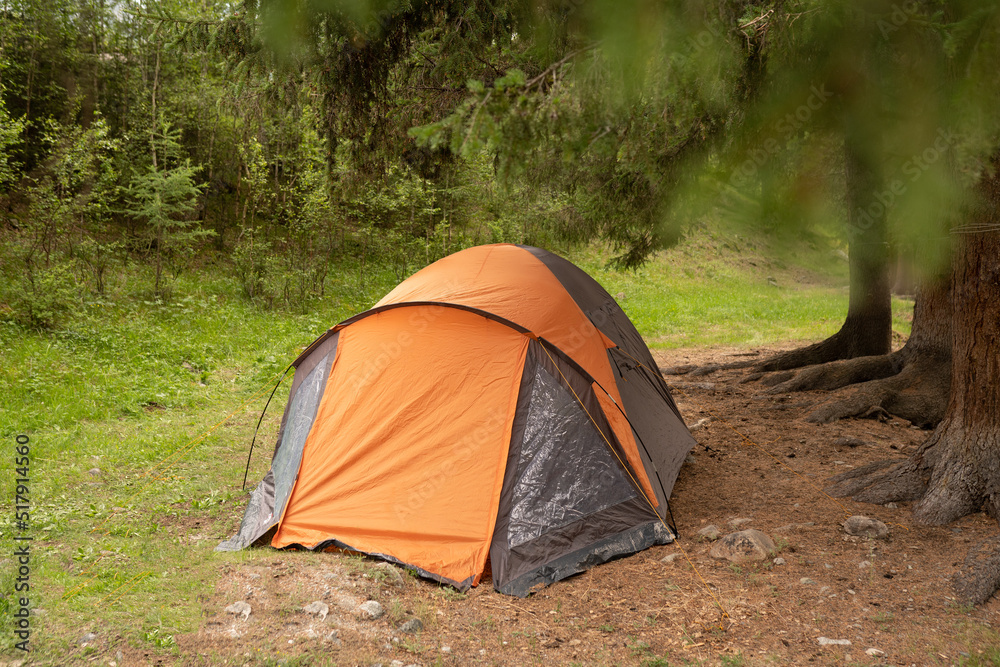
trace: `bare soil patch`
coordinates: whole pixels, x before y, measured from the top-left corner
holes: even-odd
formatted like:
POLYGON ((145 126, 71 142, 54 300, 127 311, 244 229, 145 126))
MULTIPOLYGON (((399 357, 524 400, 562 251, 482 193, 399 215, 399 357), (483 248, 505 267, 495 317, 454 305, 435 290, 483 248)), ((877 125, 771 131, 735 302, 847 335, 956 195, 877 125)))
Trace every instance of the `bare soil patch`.
MULTIPOLYGON (((401 664, 639 664, 652 665, 877 664, 910 665, 958 664, 996 646, 1000 604, 996 598, 975 609, 957 606, 950 582, 970 548, 997 533, 997 524, 981 513, 946 527, 914 526, 908 505, 876 506, 827 497, 821 490, 830 476, 873 461, 907 456, 929 434, 903 421, 846 420, 820 426, 802 418, 825 396, 821 393, 767 394, 757 383, 738 384, 745 371, 723 370, 698 378, 668 377, 682 412, 698 441, 674 488, 672 509, 681 537, 676 544, 654 548, 555 584, 522 601, 495 593, 488 578, 466 596, 368 560, 342 553, 283 552, 260 549, 221 568, 216 584, 201 597, 203 618, 198 631, 178 636, 175 653, 124 650, 124 664, 401 664), (779 547, 774 560, 739 566, 709 557, 710 542, 698 540, 696 532, 713 523, 723 534, 752 527, 770 535, 779 547), (892 530, 886 541, 847 536, 840 523, 855 513, 883 520, 892 530), (379 601, 385 613, 378 619, 361 619, 356 608, 366 600, 379 601), (253 609, 246 619, 223 610, 238 600, 253 609), (302 608, 317 600, 328 606, 326 616, 306 613, 302 608), (423 629, 411 634, 398 626, 417 617, 423 629), (821 645, 822 637, 851 643, 821 645)), ((724 364, 746 359, 746 349, 673 350, 656 355, 661 366, 724 364)))

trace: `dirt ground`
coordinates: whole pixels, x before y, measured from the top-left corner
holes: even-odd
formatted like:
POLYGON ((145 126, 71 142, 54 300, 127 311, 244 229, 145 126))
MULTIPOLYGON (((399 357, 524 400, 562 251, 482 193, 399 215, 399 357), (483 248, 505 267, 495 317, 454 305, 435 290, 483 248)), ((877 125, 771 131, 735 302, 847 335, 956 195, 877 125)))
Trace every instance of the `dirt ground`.
MULTIPOLYGON (((848 420, 818 427, 801 420, 823 394, 766 395, 758 384, 738 384, 743 371, 721 371, 705 377, 669 376, 678 404, 698 443, 681 472, 671 500, 681 540, 598 567, 521 600, 495 593, 488 578, 466 595, 412 577, 390 566, 347 554, 262 551, 222 569, 217 585, 202 596, 203 621, 199 631, 178 636, 175 655, 125 651, 120 664, 172 663, 195 664, 579 664, 706 665, 831 664, 950 665, 970 661, 995 645, 1000 617, 1000 599, 971 610, 954 602, 950 579, 970 547, 998 532, 997 524, 983 515, 970 516, 948 527, 914 526, 908 506, 872 506, 827 497, 822 490, 827 477, 872 461, 907 456, 929 434, 902 421, 848 420), (743 567, 709 557, 710 543, 697 539, 697 531, 713 523, 724 535, 737 527, 763 530, 778 544, 776 558, 743 567), (869 540, 845 535, 840 523, 855 513, 879 518, 892 529, 887 540, 869 540), (360 620, 356 607, 367 600, 379 601, 385 614, 376 619, 360 620), (239 600, 251 606, 247 618, 223 610, 239 600), (417 617, 423 628, 404 633, 398 626, 417 617), (311 614, 302 608, 318 600, 328 607, 311 614), (851 642, 824 645, 821 638, 851 642)), ((661 367, 728 362, 746 358, 746 350, 675 350, 657 355, 661 367)))

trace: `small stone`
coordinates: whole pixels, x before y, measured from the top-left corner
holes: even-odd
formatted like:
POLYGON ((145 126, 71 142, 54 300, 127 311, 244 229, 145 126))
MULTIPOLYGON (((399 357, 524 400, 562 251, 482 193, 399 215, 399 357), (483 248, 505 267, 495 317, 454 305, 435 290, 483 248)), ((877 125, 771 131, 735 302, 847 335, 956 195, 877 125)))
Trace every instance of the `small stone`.
POLYGON ((442 646, 440 650, 441 650, 442 653, 451 653, 452 650, 450 646, 442 646))
POLYGON ((88 645, 92 643, 97 639, 97 635, 91 632, 88 632, 82 636, 78 642, 81 646, 88 645))
POLYGON ((572 646, 579 646, 582 642, 581 640, 577 639, 573 639, 569 641, 569 645, 572 646))
POLYGON ((853 515, 843 522, 843 529, 850 535, 879 539, 886 539, 889 535, 889 530, 885 523, 875 519, 859 515, 853 515))
POLYGON ((415 633, 423 629, 423 622, 418 618, 412 618, 402 623, 398 628, 400 632, 411 634, 415 633))
POLYGON ((816 583, 815 581, 808 577, 802 577, 800 580, 800 584, 805 585, 815 585, 816 583))
POLYGON ((662 558, 660 562, 668 564, 673 562, 677 560, 681 557, 681 553, 674 553, 666 556, 662 558))
POLYGON ((773 560, 774 565, 784 565, 786 564, 786 560, 782 557, 778 557, 773 560))
POLYGON ((339 637, 339 631, 335 629, 326 636, 324 640, 338 646, 342 645, 342 641, 339 637))
POLYGON ((392 660, 390 663, 390 667, 404 667, 405 665, 404 661, 398 660, 392 660))
POLYGON ((866 649, 865 653, 872 657, 884 657, 886 654, 886 652, 873 647, 866 649))
POLYGON ((376 566, 385 576, 382 582, 388 585, 396 587, 402 587, 406 584, 404 578, 397 567, 389 563, 381 563, 376 566))
POLYGON ((858 564, 858 568, 860 569, 864 569, 872 566, 871 562, 867 560, 863 560, 858 564))
POLYGON ((247 620, 248 616, 251 614, 252 610, 250 605, 243 601, 237 601, 225 608, 224 611, 238 616, 242 616, 243 620, 247 620))
POLYGON ((757 561, 763 560, 776 550, 776 546, 769 536, 758 530, 750 529, 726 535, 715 544, 710 551, 710 557, 724 559, 734 562, 757 561))
POLYGON ((312 628, 308 628, 303 634, 305 638, 310 639, 315 639, 319 636, 312 628))
POLYGON ((706 425, 711 422, 711 418, 704 418, 699 420, 695 423, 688 427, 689 432, 693 433, 698 431, 702 429, 706 425))
POLYGON ((819 637, 817 642, 821 645, 838 645, 849 646, 851 645, 851 641, 847 639, 832 639, 824 637, 819 637))
POLYGON ((90 469, 87 471, 90 476, 96 477, 100 475, 101 474, 101 470, 100 469, 95 467, 95 468, 90 469))
POLYGON ((742 526, 752 522, 752 518, 734 518, 727 523, 734 528, 739 528, 742 526))
POLYGON ((301 608, 303 611, 309 614, 319 616, 320 620, 325 620, 329 611, 328 605, 320 601, 315 601, 301 608))
POLYGON ((894 502, 890 502, 883 505, 883 506, 889 509, 898 509, 898 504, 894 502))
POLYGON ((852 437, 842 437, 836 439, 833 444, 836 446, 845 446, 854 448, 855 447, 862 446, 868 444, 863 440, 852 437))
POLYGON ((255 580, 259 580, 262 576, 258 573, 250 573, 246 576, 251 579, 255 580))
POLYGON ((370 600, 359 605, 357 609, 360 615, 364 618, 372 620, 380 618, 384 613, 382 606, 376 601, 370 600))
POLYGON ((703 541, 713 541, 718 539, 721 534, 717 526, 711 524, 699 530, 697 534, 703 541))

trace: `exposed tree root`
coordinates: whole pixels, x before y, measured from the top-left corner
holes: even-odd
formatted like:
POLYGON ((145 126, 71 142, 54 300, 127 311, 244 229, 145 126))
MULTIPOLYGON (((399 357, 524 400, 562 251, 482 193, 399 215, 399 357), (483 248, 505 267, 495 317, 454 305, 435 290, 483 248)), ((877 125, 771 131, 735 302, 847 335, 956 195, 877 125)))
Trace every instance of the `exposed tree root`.
POLYGON ((988 600, 991 596, 1000 586, 1000 536, 985 541, 970 549, 963 564, 953 580, 953 586, 957 597, 967 604, 978 605, 988 600))
MULTIPOLYGON (((827 423, 846 417, 863 416, 870 413, 883 411, 903 418, 918 426, 926 428, 937 426, 945 414, 950 383, 950 365, 946 359, 931 359, 923 358, 904 365, 897 374, 868 380, 821 405, 807 416, 806 420, 817 423, 827 423)), ((870 369, 855 368, 832 374, 836 377, 826 379, 825 383, 830 384, 848 379, 854 382, 863 375, 857 371, 870 369)), ((855 361, 863 362, 873 358, 863 358, 855 361)))
MULTIPOLYGON (((825 423, 848 417, 879 416, 887 413, 901 417, 921 427, 934 427, 944 418, 951 381, 951 366, 950 305, 947 288, 942 280, 923 286, 916 302, 912 335, 903 348, 892 353, 838 360, 794 370, 775 372, 760 378, 761 384, 770 387, 769 393, 785 393, 795 391, 833 391, 854 385, 852 389, 843 391, 808 415, 807 421, 825 423)), ((766 362, 757 368, 771 364, 766 362)))
MULTIPOLYGON (((944 525, 964 516, 984 510, 996 517, 1000 517, 1000 462, 986 460, 970 466, 969 452, 988 454, 1000 446, 1000 435, 990 430, 969 434, 959 419, 943 421, 931 436, 911 458, 876 462, 833 477, 825 491, 833 497, 852 497, 854 501, 878 504, 892 502, 917 501, 913 509, 914 520, 918 523, 928 525, 944 525)), ((967 604, 979 604, 989 598, 1000 586, 1000 538, 972 549, 954 581, 956 594, 967 604)))

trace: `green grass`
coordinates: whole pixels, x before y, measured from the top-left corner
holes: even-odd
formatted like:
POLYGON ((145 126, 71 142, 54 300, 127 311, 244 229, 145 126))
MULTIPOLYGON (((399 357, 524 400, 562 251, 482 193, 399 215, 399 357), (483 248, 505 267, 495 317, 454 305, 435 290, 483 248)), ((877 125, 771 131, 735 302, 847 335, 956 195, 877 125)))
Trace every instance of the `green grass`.
MULTIPOLYGON (((651 348, 726 346, 752 347, 782 342, 820 340, 836 332, 844 321, 848 302, 847 262, 829 253, 803 246, 795 255, 773 256, 756 242, 732 237, 724 238, 704 234, 654 256, 650 262, 634 271, 612 269, 607 266, 607 254, 594 247, 572 253, 572 259, 591 274, 618 300, 651 348)), ((894 298, 894 330, 908 336, 913 302, 894 298)))
MULTIPOLYGON (((262 550, 217 555, 213 550, 220 537, 227 537, 243 512, 246 496, 241 487, 249 442, 267 394, 278 376, 305 345, 331 325, 373 304, 397 282, 391 271, 360 272, 355 264, 344 262, 325 298, 305 305, 300 312, 258 310, 242 299, 234 281, 211 267, 176 282, 171 298, 159 302, 144 295, 149 279, 140 273, 123 278, 105 298, 92 298, 61 330, 42 334, 0 319, 0 433, 9 456, 17 433, 31 438, 32 560, 32 605, 45 611, 32 618, 34 664, 85 663, 88 659, 76 644, 84 632, 97 632, 105 646, 133 646, 176 661, 176 636, 199 628, 202 596, 211 590, 226 565, 271 557, 262 550)), ((607 255, 592 247, 571 255, 614 294, 624 293, 623 306, 653 346, 754 345, 823 337, 837 329, 846 310, 845 267, 829 261, 821 273, 765 260, 755 247, 728 247, 707 237, 663 253, 637 272, 605 269, 607 255)), ((289 385, 287 381, 271 403, 248 477, 251 486, 264 474, 289 385)), ((0 592, 12 592, 13 515, 5 511, 0 519, 0 592)), ((0 598, 0 623, 11 628, 13 605, 9 598, 0 598)), ((0 634, 0 653, 13 656, 11 633, 0 634)), ((13 475, 0 482, 5 498, 13 497, 13 475)), ((286 560, 306 556, 288 552, 286 560)))

